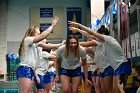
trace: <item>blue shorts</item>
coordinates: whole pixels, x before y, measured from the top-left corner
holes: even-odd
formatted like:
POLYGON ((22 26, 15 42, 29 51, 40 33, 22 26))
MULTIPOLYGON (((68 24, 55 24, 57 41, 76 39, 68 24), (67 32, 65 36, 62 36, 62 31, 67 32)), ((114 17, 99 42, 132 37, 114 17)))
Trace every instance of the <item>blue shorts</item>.
POLYGON ((40 84, 38 84, 36 78, 34 78, 34 80, 36 84, 36 88, 39 89, 43 89, 44 83, 44 76, 38 74, 38 76, 40 80, 40 84))
POLYGON ((129 62, 125 62, 123 63, 115 70, 114 75, 115 76, 122 74, 126 74, 124 73, 129 74, 131 71, 131 67, 129 62))
POLYGON ((104 78, 106 76, 112 75, 112 77, 114 73, 114 69, 110 66, 109 66, 103 70, 105 71, 101 73, 100 72, 100 77, 104 78))
POLYGON ((26 77, 32 80, 32 78, 34 75, 33 69, 27 66, 19 66, 16 71, 17 80, 19 77, 26 77))
MULTIPOLYGON (((88 71, 88 77, 89 79, 92 78, 92 71, 88 71)), ((83 72, 82 73, 82 78, 86 77, 85 76, 83 72)))
POLYGON ((65 69, 61 67, 60 70, 60 75, 65 75, 69 77, 74 77, 81 76, 82 75, 81 68, 82 67, 77 67, 76 69, 68 70, 70 69, 65 69))
POLYGON ((44 76, 44 83, 51 83, 52 82, 52 78, 53 78, 55 74, 52 72, 46 72, 46 74, 44 76))

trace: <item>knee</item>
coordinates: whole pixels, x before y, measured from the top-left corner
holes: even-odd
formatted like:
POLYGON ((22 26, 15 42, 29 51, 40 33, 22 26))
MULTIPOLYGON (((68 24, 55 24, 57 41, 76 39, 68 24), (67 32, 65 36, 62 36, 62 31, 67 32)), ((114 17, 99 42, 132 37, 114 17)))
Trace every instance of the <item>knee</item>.
POLYGON ((78 93, 78 89, 72 89, 72 93, 78 93))
POLYGON ((69 93, 70 91, 70 89, 68 88, 63 88, 63 93, 69 93))
POLYGON ((101 89, 101 88, 100 84, 96 84, 95 87, 97 89, 101 89))

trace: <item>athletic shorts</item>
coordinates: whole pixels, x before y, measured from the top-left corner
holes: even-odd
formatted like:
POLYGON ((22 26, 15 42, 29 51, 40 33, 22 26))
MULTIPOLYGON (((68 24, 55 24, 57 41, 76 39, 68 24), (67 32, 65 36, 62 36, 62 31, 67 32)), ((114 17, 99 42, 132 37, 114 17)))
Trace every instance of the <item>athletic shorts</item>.
POLYGON ((106 76, 112 75, 112 77, 114 73, 114 69, 110 66, 108 66, 108 67, 104 69, 104 71, 100 73, 100 77, 104 78, 106 76))
POLYGON ((75 69, 65 69, 61 67, 60 70, 60 75, 65 75, 69 77, 74 77, 81 76, 82 75, 81 68, 82 67, 78 67, 75 69))
POLYGON ((46 74, 44 76, 44 83, 51 83, 52 81, 53 76, 54 78, 54 73, 52 72, 46 72, 46 74))
POLYGON ((123 63, 115 70, 114 75, 115 76, 122 74, 126 74, 124 73, 129 74, 131 71, 131 67, 129 63, 130 62, 125 62, 123 63))
POLYGON ((19 66, 16 71, 17 80, 19 77, 26 77, 32 80, 32 78, 34 75, 33 69, 27 66, 19 66))
POLYGON ((36 84, 36 88, 39 89, 43 89, 44 83, 44 76, 38 74, 39 80, 40 78, 40 83, 38 85, 36 78, 34 78, 34 80, 36 84))

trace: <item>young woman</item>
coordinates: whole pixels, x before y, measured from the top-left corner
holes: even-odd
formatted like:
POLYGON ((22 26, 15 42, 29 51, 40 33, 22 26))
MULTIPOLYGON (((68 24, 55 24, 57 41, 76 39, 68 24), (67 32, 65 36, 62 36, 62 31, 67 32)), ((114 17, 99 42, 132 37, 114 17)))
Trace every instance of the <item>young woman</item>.
MULTIPOLYGON (((91 41, 84 42, 80 42, 80 45, 87 47, 91 46, 91 48, 95 53, 94 61, 98 66, 99 67, 98 74, 96 77, 95 90, 97 93, 102 93, 100 92, 105 93, 111 93, 112 91, 112 82, 113 76, 112 78, 113 74, 114 69, 113 71, 113 69, 108 62, 105 62, 105 58, 106 59, 104 54, 103 47, 101 41, 94 37, 91 41)), ((86 36, 87 35, 89 36, 87 32, 86 36)), ((98 33, 100 33, 99 31, 98 33)))
POLYGON ((41 50, 40 48, 41 51, 40 51, 42 55, 40 57, 38 64, 36 64, 35 75, 35 80, 34 78, 37 90, 37 93, 45 93, 43 92, 48 93, 52 93, 51 90, 51 88, 49 92, 47 91, 49 90, 48 87, 46 89, 46 81, 48 84, 48 80, 46 79, 48 79, 46 74, 49 69, 49 66, 53 64, 54 63, 50 63, 50 60, 54 62, 55 60, 56 62, 56 56, 49 53, 45 51, 42 52, 42 48, 41 50))
POLYGON ((74 27, 70 27, 70 29, 76 31, 81 32, 81 33, 86 31, 87 33, 92 35, 102 42, 103 49, 104 55, 106 59, 105 58, 105 62, 108 62, 114 70, 113 83, 113 88, 112 92, 115 93, 120 93, 119 88, 118 90, 117 84, 121 74, 124 73, 130 73, 131 69, 131 68, 127 60, 124 55, 123 51, 120 45, 117 41, 117 40, 112 37, 108 35, 107 36, 108 32, 107 30, 101 30, 102 34, 94 32, 94 31, 87 27, 85 27, 85 26, 75 22, 71 22, 70 20, 69 24, 70 24, 74 27), (75 27, 80 27, 81 29, 77 28, 75 27), (84 30, 81 30, 82 28, 84 30))
POLYGON ((37 53, 37 47, 36 43, 37 43, 46 38, 47 38, 47 36, 51 33, 53 29, 56 25, 57 24, 59 19, 58 17, 54 17, 52 21, 52 25, 46 30, 40 34, 39 28, 36 26, 31 26, 27 31, 20 44, 19 53, 21 63, 20 64, 18 68, 17 67, 16 75, 19 82, 20 93, 30 93, 30 89, 32 88, 32 78, 34 75, 35 65, 37 61, 38 63, 38 59, 39 57, 37 53))
MULTIPOLYGON (((91 85, 90 83, 88 87, 87 88, 84 84, 85 87, 84 88, 85 93, 93 93, 93 86, 92 75, 93 68, 94 62, 93 63, 94 56, 94 52, 89 48, 90 49, 86 48, 85 48, 87 56, 86 54, 86 57, 87 61, 86 59, 87 63, 88 64, 86 64, 88 68, 88 78, 92 83, 91 85)), ((84 74, 82 70, 82 76, 84 82, 84 74)))
POLYGON ((38 48, 37 46, 39 58, 39 62, 36 63, 35 73, 35 77, 36 87, 38 92, 36 93, 44 93, 44 92, 48 93, 52 93, 51 90, 51 80, 52 82, 51 77, 53 77, 48 75, 52 75, 49 73, 49 71, 52 66, 56 61, 56 54, 52 53, 49 53, 47 52, 43 49, 41 48, 50 49, 55 49, 59 47, 65 43, 65 40, 62 42, 58 44, 49 44, 51 43, 45 44, 46 43, 46 39, 44 39, 44 40, 38 43, 38 48), (40 46, 42 47, 39 47, 40 46))
POLYGON ((62 85, 63 93, 70 93, 70 90, 73 93, 78 93, 78 89, 81 81, 81 69, 80 58, 81 58, 83 69, 85 76, 85 81, 87 86, 89 81, 90 82, 88 79, 88 72, 86 64, 86 52, 84 48, 80 46, 79 47, 79 42, 77 37, 75 36, 69 35, 71 36, 68 36, 66 40, 66 44, 58 48, 57 53, 56 71, 56 79, 60 78, 59 77, 59 65, 60 67, 60 77, 62 85), (58 64, 61 63, 61 66, 58 64))

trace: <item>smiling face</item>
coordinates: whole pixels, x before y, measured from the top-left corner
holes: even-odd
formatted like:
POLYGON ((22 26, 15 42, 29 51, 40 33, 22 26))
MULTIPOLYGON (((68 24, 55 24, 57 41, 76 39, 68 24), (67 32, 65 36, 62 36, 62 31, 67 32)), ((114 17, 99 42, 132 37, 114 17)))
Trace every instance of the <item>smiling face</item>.
POLYGON ((71 52, 75 54, 77 56, 79 56, 79 52, 80 54, 79 49, 79 42, 77 37, 73 35, 69 35, 66 40, 66 46, 65 57, 68 57, 71 52))
POLYGON ((78 44, 77 40, 73 38, 71 40, 70 38, 69 44, 70 42, 70 46, 69 46, 71 51, 76 51, 78 44))

